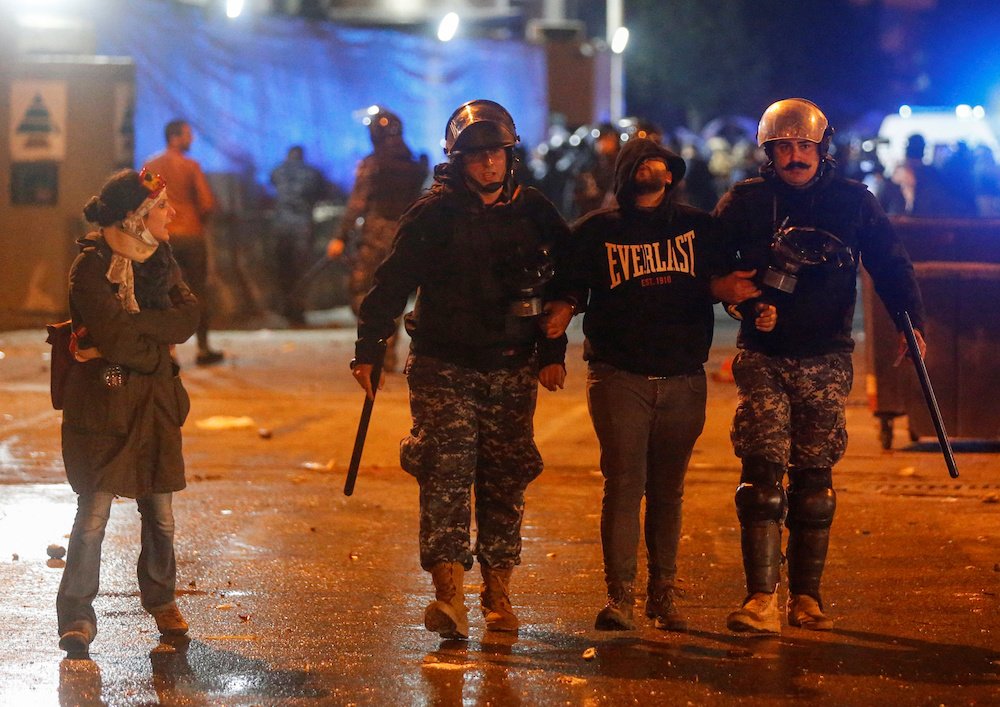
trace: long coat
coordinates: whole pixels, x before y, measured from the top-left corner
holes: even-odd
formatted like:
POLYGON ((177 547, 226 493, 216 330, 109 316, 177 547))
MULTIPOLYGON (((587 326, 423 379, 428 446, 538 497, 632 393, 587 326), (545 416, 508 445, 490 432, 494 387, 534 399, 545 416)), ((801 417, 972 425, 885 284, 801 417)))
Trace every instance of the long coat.
POLYGON ((180 277, 175 261, 167 255, 174 283, 168 294, 172 305, 164 309, 144 308, 134 315, 126 311, 116 296, 116 287, 105 276, 111 261, 111 251, 102 237, 92 234, 80 242, 82 250, 71 267, 69 282, 70 309, 75 331, 86 327, 85 345, 98 347, 103 357, 73 366, 66 385, 62 432, 63 457, 70 485, 78 493, 101 491, 132 498, 181 490, 186 486, 181 445, 181 427, 191 406, 168 347, 187 340, 195 331, 199 318, 197 301, 180 277), (109 387, 104 379, 109 366, 116 364, 127 369, 127 380, 119 387, 109 387))

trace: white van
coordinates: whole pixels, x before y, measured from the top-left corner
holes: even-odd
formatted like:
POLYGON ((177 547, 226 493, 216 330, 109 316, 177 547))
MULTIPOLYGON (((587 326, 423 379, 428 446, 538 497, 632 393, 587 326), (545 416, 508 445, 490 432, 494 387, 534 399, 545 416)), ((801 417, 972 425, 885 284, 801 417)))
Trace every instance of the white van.
POLYGON ((972 149, 984 144, 991 149, 996 159, 1000 162, 1000 144, 986 117, 985 110, 980 106, 961 105, 955 108, 901 106, 898 113, 886 116, 880 125, 876 154, 889 175, 904 158, 907 141, 911 135, 920 134, 926 140, 925 163, 933 163, 936 150, 953 148, 956 143, 963 141, 972 149))

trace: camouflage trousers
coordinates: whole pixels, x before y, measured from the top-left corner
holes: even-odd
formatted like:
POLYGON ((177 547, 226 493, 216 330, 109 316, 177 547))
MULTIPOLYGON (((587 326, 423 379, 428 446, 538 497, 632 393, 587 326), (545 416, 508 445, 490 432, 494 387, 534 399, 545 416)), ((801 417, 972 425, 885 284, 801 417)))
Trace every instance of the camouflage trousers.
POLYGON ((844 455, 847 443, 845 408, 853 377, 851 353, 836 353, 804 358, 778 357, 741 349, 734 360, 732 370, 738 391, 738 402, 731 433, 735 454, 741 458, 756 456, 785 466, 792 465, 799 468, 816 468, 831 467, 844 455))
POLYGON ((513 369, 481 372, 421 355, 412 355, 406 365, 414 429, 401 443, 400 459, 403 469, 417 478, 419 485, 420 524, 419 537, 421 567, 427 570, 439 562, 458 562, 471 570, 474 556, 491 567, 509 568, 520 563, 521 526, 524 510, 524 495, 527 485, 542 472, 542 460, 533 439, 533 420, 537 391, 535 365, 526 365, 513 369), (472 490, 475 494, 476 546, 470 547, 472 490))

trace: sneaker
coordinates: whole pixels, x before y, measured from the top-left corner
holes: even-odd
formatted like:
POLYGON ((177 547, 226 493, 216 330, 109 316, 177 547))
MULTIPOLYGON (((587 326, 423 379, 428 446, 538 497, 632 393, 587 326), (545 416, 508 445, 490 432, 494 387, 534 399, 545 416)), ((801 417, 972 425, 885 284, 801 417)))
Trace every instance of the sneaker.
POLYGON ((631 592, 615 591, 609 591, 606 605, 598 614, 595 621, 595 629, 604 631, 635 630, 636 626, 633 616, 634 612, 634 600, 631 592))
POLYGON ((81 654, 87 652, 91 641, 91 637, 86 631, 74 628, 66 631, 60 636, 59 643, 59 648, 69 654, 81 654))
POLYGON ((793 594, 788 597, 787 608, 787 618, 789 625, 809 630, 822 631, 833 630, 833 621, 824 614, 818 601, 810 595, 797 595, 793 594))
POLYGON ((779 634, 781 629, 778 606, 777 593, 755 593, 748 598, 741 608, 729 614, 727 621, 727 626, 731 631, 773 634, 779 634))
POLYGON ((205 366, 217 364, 223 361, 225 357, 223 352, 211 350, 199 351, 196 357, 196 364, 200 366, 205 366))
POLYGON ((150 611, 156 622, 158 629, 162 635, 169 636, 177 636, 186 634, 190 627, 181 614, 176 604, 172 603, 161 608, 150 611))
POLYGON ((654 619, 654 625, 657 629, 670 631, 685 632, 688 628, 688 623, 675 604, 675 599, 682 591, 672 585, 651 586, 647 592, 645 613, 648 618, 654 619))

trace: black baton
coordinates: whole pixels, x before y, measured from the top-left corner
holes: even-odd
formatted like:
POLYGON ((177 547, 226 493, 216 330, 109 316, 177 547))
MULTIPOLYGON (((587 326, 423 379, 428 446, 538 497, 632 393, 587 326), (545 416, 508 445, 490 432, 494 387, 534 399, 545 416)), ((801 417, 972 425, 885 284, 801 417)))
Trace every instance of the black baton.
POLYGON ((379 350, 372 367, 371 376, 372 397, 370 399, 366 394, 360 418, 352 455, 345 482, 344 493, 347 497, 353 494, 366 437, 374 403, 374 398, 377 393, 386 350, 386 341, 383 339, 378 342, 379 350))
POLYGON ((953 451, 945 429, 944 424, 935 395, 933 391, 927 370, 919 350, 911 320, 907 311, 902 312, 904 327, 903 332, 906 338, 909 350, 937 435, 942 452, 951 478, 957 478, 959 474, 953 451))

